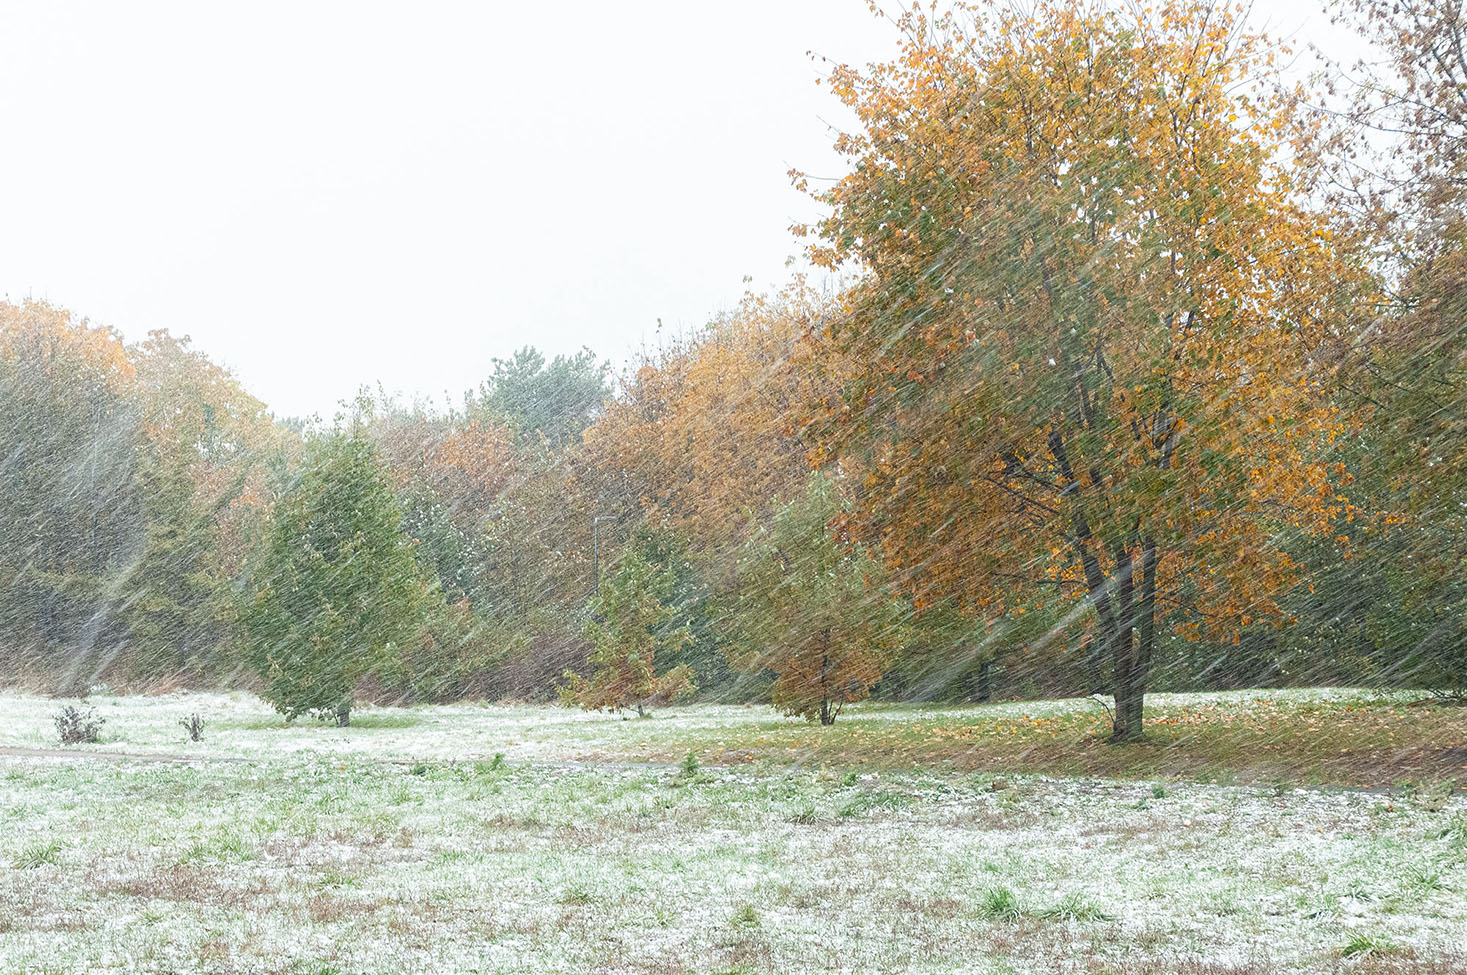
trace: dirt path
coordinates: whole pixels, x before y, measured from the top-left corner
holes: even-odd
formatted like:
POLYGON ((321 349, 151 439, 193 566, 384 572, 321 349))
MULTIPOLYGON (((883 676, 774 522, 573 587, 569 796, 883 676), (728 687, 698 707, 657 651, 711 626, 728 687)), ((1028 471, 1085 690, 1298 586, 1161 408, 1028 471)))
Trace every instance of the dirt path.
POLYGON ((151 762, 177 764, 185 764, 215 762, 241 762, 247 759, 224 756, 192 756, 168 753, 143 753, 118 751, 0 746, 0 757, 41 758, 76 760, 86 759, 99 760, 151 762))
MULTIPOLYGON (((145 752, 39 747, 0 746, 0 758, 26 758, 74 760, 125 761, 172 764, 242 763, 270 760, 235 756, 205 755, 189 755, 160 752, 145 752)), ((645 770, 675 769, 679 765, 669 762, 633 761, 617 761, 593 759, 515 759, 510 764, 544 768, 583 769, 587 768, 645 770)), ((457 760, 398 758, 365 759, 354 755, 353 761, 365 761, 373 764, 411 767, 424 764, 445 765, 459 764, 457 760)), ((329 758, 336 757, 324 753, 316 757, 329 758)), ((709 769, 723 766, 709 765, 709 769)))

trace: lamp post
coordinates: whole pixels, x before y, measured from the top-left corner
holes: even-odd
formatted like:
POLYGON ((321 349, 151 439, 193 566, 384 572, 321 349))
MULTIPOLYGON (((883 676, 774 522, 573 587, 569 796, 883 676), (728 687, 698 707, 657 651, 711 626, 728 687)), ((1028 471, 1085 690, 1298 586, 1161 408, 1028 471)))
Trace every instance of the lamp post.
POLYGON ((599 594, 599 524, 604 521, 612 521, 617 520, 615 516, 598 515, 593 517, 593 595, 599 594))

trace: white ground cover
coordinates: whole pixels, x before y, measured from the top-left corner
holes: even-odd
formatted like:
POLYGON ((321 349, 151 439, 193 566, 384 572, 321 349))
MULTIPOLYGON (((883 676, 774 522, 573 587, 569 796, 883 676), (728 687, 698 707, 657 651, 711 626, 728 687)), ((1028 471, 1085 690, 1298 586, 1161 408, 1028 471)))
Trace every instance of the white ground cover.
MULTIPOLYGON (((571 760, 641 753, 643 743, 692 740, 716 751, 721 729, 737 732, 805 727, 803 720, 781 717, 765 706, 703 704, 657 710, 650 722, 565 708, 472 703, 402 708, 368 707, 353 711, 351 728, 338 729, 307 718, 287 726, 271 707, 252 695, 237 693, 181 693, 154 697, 93 695, 87 702, 104 722, 101 744, 81 747, 85 750, 215 757, 278 759, 287 755, 366 757, 382 760, 465 761, 502 755, 511 760, 571 760), (196 712, 207 722, 204 742, 188 743, 178 721, 196 712)), ((962 708, 858 705, 841 718, 839 727, 879 727, 898 722, 981 719, 996 722, 1021 718, 1045 718, 1082 712, 1099 718, 1105 715, 1099 704, 1085 699, 1009 702, 962 708)), ((57 743, 53 718, 63 701, 0 691, 0 747, 54 747, 57 743)), ((1380 695, 1349 689, 1302 689, 1197 694, 1151 694, 1146 699, 1152 709, 1205 703, 1214 707, 1245 709, 1255 700, 1290 702, 1380 700, 1380 695)))
MULTIPOLYGON (((1461 797, 1428 801, 1361 793, 1011 777, 749 767, 697 771, 574 763, 576 755, 618 752, 645 724, 555 709, 462 707, 363 710, 358 727, 337 730, 306 721, 285 730, 261 703, 240 695, 100 699, 107 740, 89 750, 199 755, 196 764, 0 755, 0 972, 280 972, 306 975, 419 972, 944 972, 1376 970, 1455 971, 1467 965, 1467 805, 1461 797), (208 721, 203 743, 186 743, 176 720, 196 710, 208 721)), ((52 700, 0 695, 0 746, 52 748, 52 700)), ((690 708, 661 719, 699 729, 773 720, 758 708, 690 708)))

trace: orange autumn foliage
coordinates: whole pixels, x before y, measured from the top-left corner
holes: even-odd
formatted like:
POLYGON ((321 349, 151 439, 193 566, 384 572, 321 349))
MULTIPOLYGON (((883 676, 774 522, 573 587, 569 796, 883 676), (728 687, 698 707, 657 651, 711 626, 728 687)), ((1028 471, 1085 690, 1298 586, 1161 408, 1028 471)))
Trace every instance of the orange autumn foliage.
MULTIPOLYGON (((118 335, 110 329, 91 325, 87 320, 75 320, 69 312, 43 301, 28 300, 18 306, 0 300, 0 358, 14 364, 29 364, 47 369, 64 362, 85 376, 85 384, 105 388, 119 394, 128 392, 135 377, 135 369, 118 335)), ((87 390, 74 385, 71 392, 76 395, 83 395, 87 390)))
POLYGON ((900 58, 864 73, 842 65, 829 81, 862 126, 836 143, 852 164, 847 176, 817 196, 832 208, 811 255, 829 267, 853 264, 864 272, 838 321, 811 336, 827 381, 842 393, 819 400, 811 429, 817 462, 837 464, 855 490, 859 520, 920 606, 950 599, 974 613, 1000 614, 1010 594, 1038 584, 1088 601, 1113 668, 1117 739, 1137 738, 1157 620, 1176 615, 1187 633, 1229 639, 1255 620, 1286 622, 1278 600, 1302 572, 1277 540, 1281 531, 1341 534, 1353 513, 1343 491, 1351 478, 1330 452, 1350 426, 1327 396, 1332 369, 1318 353, 1350 302, 1359 273, 1335 249, 1325 224, 1305 207, 1288 164, 1290 138, 1301 137, 1286 100, 1249 80, 1269 70, 1271 44, 1243 29, 1239 10, 1188 1, 1154 13, 1047 2, 1026 13, 1002 4, 964 5, 933 19, 914 9, 899 20, 906 39, 900 58))
POLYGON ((824 302, 806 287, 798 286, 772 299, 748 297, 734 313, 712 324, 707 330, 640 368, 627 382, 624 396, 609 404, 605 414, 584 434, 588 454, 615 486, 653 522, 677 528, 702 548, 716 549, 745 535, 752 520, 767 513, 772 498, 798 490, 808 469, 798 431, 804 403, 812 396, 811 374, 796 368, 791 358, 801 336, 829 312, 824 302))

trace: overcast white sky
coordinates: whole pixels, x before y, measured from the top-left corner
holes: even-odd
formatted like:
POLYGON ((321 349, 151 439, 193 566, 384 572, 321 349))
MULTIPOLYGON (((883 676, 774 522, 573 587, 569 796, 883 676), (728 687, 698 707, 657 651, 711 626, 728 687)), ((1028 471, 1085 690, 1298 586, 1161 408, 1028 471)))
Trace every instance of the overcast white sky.
MULTIPOLYGON (((890 56, 893 31, 859 0, 567 0, 557 3, 239 3, 0 0, 0 295, 43 297, 136 339, 155 327, 190 336, 281 415, 330 413, 364 381, 402 392, 454 396, 486 375, 491 360, 529 342, 553 354, 588 345, 619 364, 642 342, 655 343, 657 318, 669 329, 694 327, 740 298, 746 274, 760 290, 786 281, 785 258, 798 250, 786 227, 814 213, 785 177, 789 167, 838 176, 826 122, 845 120, 806 51, 858 64, 890 56)), ((1305 40, 1327 29, 1316 0, 1283 0, 1266 11, 1271 29, 1305 40)))

